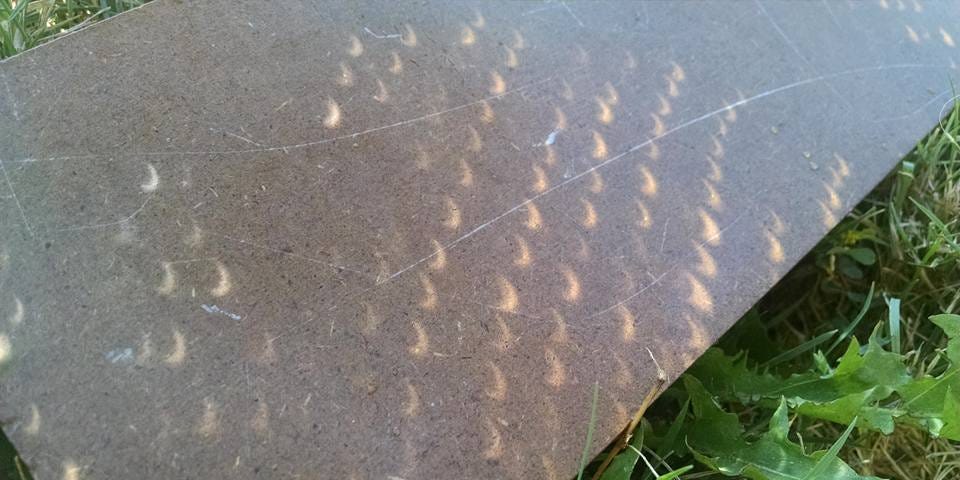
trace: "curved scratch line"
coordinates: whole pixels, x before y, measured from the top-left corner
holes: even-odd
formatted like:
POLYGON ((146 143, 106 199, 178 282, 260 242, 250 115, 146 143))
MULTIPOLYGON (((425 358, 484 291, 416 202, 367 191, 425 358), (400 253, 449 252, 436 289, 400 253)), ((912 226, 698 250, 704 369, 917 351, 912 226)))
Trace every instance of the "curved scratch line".
POLYGON ((128 216, 120 220, 112 222, 88 225, 85 225, 49 230, 50 233, 64 232, 69 231, 77 231, 102 228, 125 224, 126 223, 134 219, 146 206, 154 195, 150 195, 145 200, 141 206, 128 216))
MULTIPOLYGON (((297 144, 247 149, 200 151, 172 151, 142 152, 137 155, 150 156, 220 155, 272 152, 306 148, 346 139, 350 139, 382 131, 422 122, 440 116, 479 105, 492 100, 519 93, 539 85, 553 81, 562 77, 555 75, 501 93, 463 104, 458 106, 387 125, 383 125, 358 132, 297 144)), ((13 161, 17 163, 31 163, 41 161, 52 161, 85 158, 99 158, 106 155, 88 155, 72 157, 54 157, 46 159, 27 158, 13 161)), ((584 69, 586 67, 579 67, 564 74, 564 77, 584 69)))
POLYGON ((441 250, 448 250, 493 224, 541 198, 593 172, 603 168, 620 159, 649 145, 654 142, 686 128, 736 108, 776 94, 810 84, 821 82, 833 78, 860 73, 895 69, 928 68, 933 67, 925 64, 893 64, 870 67, 865 67, 817 76, 794 82, 745 98, 682 123, 658 135, 631 147, 627 150, 604 161, 548 189, 541 193, 529 198, 446 244, 440 249, 399 270, 380 283, 385 283, 397 277, 427 261, 439 254, 441 250))
MULTIPOLYGON (((944 96, 949 95, 954 89, 948 89, 941 92, 929 100, 912 111, 908 113, 896 116, 882 118, 874 120, 867 120, 872 123, 882 123, 900 120, 916 115, 944 96)), ((937 118, 943 119, 943 109, 942 107, 937 118)), ((949 103, 957 98, 947 99, 947 103, 949 103)))
POLYGON ((325 262, 324 261, 275 248, 269 246, 256 243, 250 241, 213 232, 212 234, 223 238, 227 240, 251 247, 257 249, 268 251, 282 255, 335 269, 339 271, 348 271, 369 278, 369 275, 361 271, 341 265, 325 262))

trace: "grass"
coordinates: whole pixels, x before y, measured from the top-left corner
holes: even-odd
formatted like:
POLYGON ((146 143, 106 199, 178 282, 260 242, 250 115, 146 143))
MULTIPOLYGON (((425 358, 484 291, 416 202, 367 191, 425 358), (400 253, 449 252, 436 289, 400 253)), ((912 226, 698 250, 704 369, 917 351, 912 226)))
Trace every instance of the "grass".
POLYGON ((12 56, 61 35, 138 6, 150 0, 0 0, 0 59, 12 56))
MULTIPOLYGON (((677 478, 693 479, 732 476, 755 479, 806 478, 880 478, 946 480, 960 477, 960 316, 954 315, 960 303, 960 111, 956 108, 899 163, 898 167, 790 272, 702 358, 648 410, 646 418, 633 435, 647 439, 638 449, 644 462, 627 472, 604 471, 603 480, 665 478, 665 473, 684 466, 693 468, 677 478), (784 466, 804 463, 809 467, 791 472, 784 466), (750 456, 761 449, 766 457, 750 456), (956 340, 948 346, 951 329, 956 340)), ((595 467, 606 455, 602 454, 591 465, 595 467)))

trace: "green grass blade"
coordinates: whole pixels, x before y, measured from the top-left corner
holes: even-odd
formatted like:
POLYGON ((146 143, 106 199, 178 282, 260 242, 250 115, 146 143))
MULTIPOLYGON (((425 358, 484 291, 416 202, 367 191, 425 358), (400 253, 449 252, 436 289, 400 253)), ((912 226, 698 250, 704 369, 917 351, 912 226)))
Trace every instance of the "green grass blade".
POLYGON ((891 341, 891 346, 893 353, 899 354, 901 353, 900 312, 900 298, 890 298, 888 301, 888 318, 891 341))
POLYGON ((677 478, 681 475, 687 472, 692 469, 693 469, 693 465, 688 465, 672 471, 657 477, 657 480, 672 480, 677 478))
POLYGON ((592 445, 593 436, 596 423, 596 412, 598 400, 599 383, 595 382, 593 390, 592 399, 591 411, 587 434, 586 443, 583 450, 580 462, 580 467, 578 473, 577 480, 582 480, 584 471, 590 458, 590 452, 592 445))
POLYGON ((842 448, 857 422, 858 418, 856 416, 844 432, 833 444, 830 448, 818 461, 814 466, 803 478, 803 480, 819 480, 825 478, 824 475, 831 466, 831 463, 836 459, 841 448, 842 448))
POLYGON ((871 283, 870 289, 862 307, 853 321, 848 324, 841 334, 830 346, 825 353, 827 356, 831 352, 843 341, 850 336, 851 333, 865 316, 870 306, 874 294, 875 284, 871 283))
POLYGON ((832 337, 839 331, 835 329, 824 333, 793 348, 767 361, 760 366, 761 369, 769 368, 791 360, 802 354, 812 350, 832 337))

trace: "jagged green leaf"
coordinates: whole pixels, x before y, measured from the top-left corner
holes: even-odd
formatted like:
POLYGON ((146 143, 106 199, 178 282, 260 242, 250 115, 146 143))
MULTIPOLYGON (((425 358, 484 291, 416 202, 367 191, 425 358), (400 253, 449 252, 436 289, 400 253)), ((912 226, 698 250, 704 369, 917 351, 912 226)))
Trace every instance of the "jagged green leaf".
POLYGON ((880 341, 878 325, 864 350, 854 336, 834 369, 821 355, 816 369, 784 378, 768 373, 763 373, 749 366, 744 355, 729 356, 716 349, 710 349, 690 371, 692 375, 704 380, 706 388, 723 400, 747 403, 765 400, 769 402, 785 397, 790 405, 806 416, 847 424, 857 417, 860 426, 888 433, 893 431, 895 419, 904 414, 902 410, 879 405, 881 401, 888 398, 896 389, 908 383, 911 379, 901 355, 884 350, 880 341))
POLYGON ((755 441, 748 442, 736 415, 722 410, 701 383, 694 377, 687 375, 682 379, 690 397, 696 420, 688 431, 687 444, 695 458, 705 465, 728 476, 741 476, 754 480, 801 480, 814 475, 818 478, 829 478, 835 480, 864 480, 877 478, 861 476, 835 456, 838 445, 829 451, 816 452, 810 455, 805 454, 800 446, 788 440, 789 424, 786 401, 782 399, 770 421, 768 431, 755 441))
POLYGON ((709 390, 724 399, 748 402, 763 398, 774 399, 784 396, 792 402, 807 402, 828 403, 849 395, 875 389, 872 398, 884 398, 895 388, 908 382, 910 378, 901 356, 885 351, 873 335, 864 353, 860 355, 860 345, 854 337, 835 368, 825 374, 810 371, 784 378, 767 373, 761 373, 749 367, 743 355, 729 356, 716 349, 708 350, 701 359, 691 368, 690 373, 698 378, 706 380, 706 385, 709 390))
POLYGON ((954 440, 960 440, 960 421, 956 407, 960 402, 960 339, 960 316, 951 314, 933 315, 930 320, 943 329, 948 338, 947 349, 947 358, 952 364, 938 376, 925 376, 902 386, 897 389, 903 401, 901 407, 909 417, 932 434, 954 440))
POLYGON ((857 417, 859 426, 879 431, 885 434, 890 434, 894 431, 896 418, 904 414, 903 410, 878 406, 872 406, 878 399, 876 393, 878 389, 872 388, 865 391, 844 396, 832 401, 823 403, 807 402, 796 405, 796 412, 805 416, 822 419, 842 424, 850 424, 857 417))

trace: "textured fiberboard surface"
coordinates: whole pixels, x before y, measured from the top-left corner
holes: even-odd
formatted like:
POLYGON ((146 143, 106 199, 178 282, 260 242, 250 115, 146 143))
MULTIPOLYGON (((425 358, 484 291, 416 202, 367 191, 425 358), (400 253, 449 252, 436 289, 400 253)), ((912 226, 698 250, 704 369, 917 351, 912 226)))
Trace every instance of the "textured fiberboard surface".
POLYGON ((37 478, 562 478, 572 476, 586 435, 593 384, 600 384, 595 452, 621 429, 655 378, 654 356, 673 380, 861 198, 932 125, 950 98, 960 14, 956 2, 622 3, 362 3, 162 0, 0 63, 0 419, 37 478))

